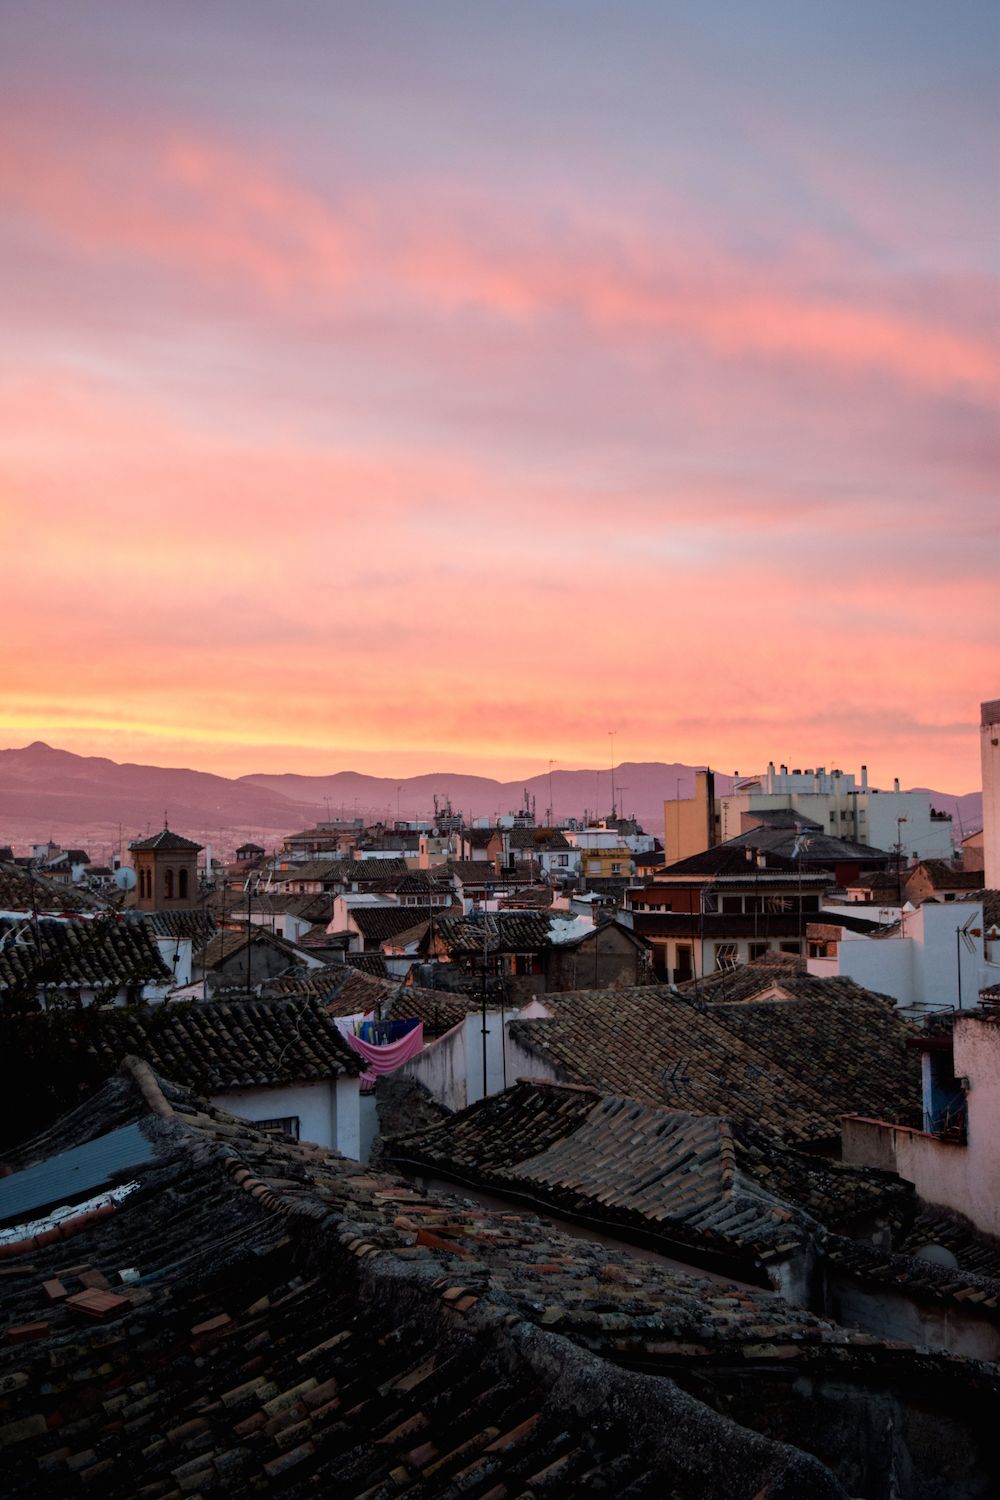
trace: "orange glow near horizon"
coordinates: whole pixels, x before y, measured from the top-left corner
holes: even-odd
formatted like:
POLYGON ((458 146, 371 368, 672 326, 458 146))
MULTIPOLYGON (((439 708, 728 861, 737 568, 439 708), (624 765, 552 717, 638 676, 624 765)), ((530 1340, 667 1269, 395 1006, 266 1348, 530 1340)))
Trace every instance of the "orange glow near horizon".
MULTIPOLYGON (((1000 692, 996 414, 1000 358, 991 320, 997 286, 975 166, 984 131, 963 82, 966 58, 909 58, 909 67, 952 68, 940 101, 948 149, 921 150, 940 121, 917 119, 904 77, 880 79, 911 134, 908 150, 789 92, 784 116, 760 58, 722 90, 692 36, 669 37, 675 88, 703 84, 717 111, 702 143, 691 140, 637 60, 608 131, 552 88, 547 63, 491 52, 496 78, 471 99, 463 75, 481 18, 415 41, 384 78, 363 18, 332 39, 317 20, 316 55, 343 57, 342 98, 309 63, 309 38, 276 37, 265 8, 248 5, 238 80, 214 87, 227 40, 209 17, 176 16, 191 32, 191 73, 179 78, 153 10, 106 36, 99 9, 82 2, 64 41, 30 19, 14 26, 0 115, 4 348, 0 353, 0 518, 5 548, 4 597, 14 636, 1 675, 0 745, 42 740, 79 753, 237 774, 464 771, 504 778, 606 764, 609 725, 622 761, 679 761, 753 773, 772 760, 870 769, 873 781, 966 792, 979 786, 977 703, 1000 692)), ((573 57, 581 99, 605 79, 596 43, 573 57)))

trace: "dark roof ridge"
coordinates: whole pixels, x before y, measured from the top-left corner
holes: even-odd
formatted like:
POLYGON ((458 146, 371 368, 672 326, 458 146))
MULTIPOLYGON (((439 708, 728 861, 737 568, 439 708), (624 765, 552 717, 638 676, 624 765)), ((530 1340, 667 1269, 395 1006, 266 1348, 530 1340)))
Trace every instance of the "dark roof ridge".
POLYGON ((520 1075, 515 1078, 515 1084, 547 1089, 570 1093, 588 1094, 598 1098, 606 1097, 599 1089, 592 1085, 551 1079, 540 1076, 520 1075))
POLYGON ((164 1094, 149 1064, 133 1054, 129 1054, 122 1061, 120 1071, 132 1081, 152 1113, 163 1119, 173 1118, 174 1110, 164 1094))

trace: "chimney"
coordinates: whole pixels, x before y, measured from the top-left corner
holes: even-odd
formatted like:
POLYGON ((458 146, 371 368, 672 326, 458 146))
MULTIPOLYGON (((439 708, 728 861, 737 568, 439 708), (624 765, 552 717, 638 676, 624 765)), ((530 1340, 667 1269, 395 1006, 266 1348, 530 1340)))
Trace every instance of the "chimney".
POLYGON ((866 764, 862 764, 861 769, 861 789, 867 791, 868 787, 868 769, 866 764))
POLYGON ((897 776, 894 780, 894 792, 900 792, 900 782, 897 776))

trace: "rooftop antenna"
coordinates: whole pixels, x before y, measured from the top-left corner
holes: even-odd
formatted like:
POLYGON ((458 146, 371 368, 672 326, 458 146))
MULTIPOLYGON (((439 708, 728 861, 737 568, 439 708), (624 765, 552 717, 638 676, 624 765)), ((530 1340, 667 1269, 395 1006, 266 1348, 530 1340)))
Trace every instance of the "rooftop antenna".
POLYGON ((548 762, 549 811, 547 821, 549 826, 555 826, 554 802, 553 793, 553 780, 552 775, 553 767, 556 762, 551 757, 548 762))

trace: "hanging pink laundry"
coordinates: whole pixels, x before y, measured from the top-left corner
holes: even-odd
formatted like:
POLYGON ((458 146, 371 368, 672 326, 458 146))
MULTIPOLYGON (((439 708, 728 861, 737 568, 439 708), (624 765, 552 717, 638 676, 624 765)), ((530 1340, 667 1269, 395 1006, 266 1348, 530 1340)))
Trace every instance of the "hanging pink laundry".
POLYGON ((415 1028, 393 1043, 381 1046, 366 1042, 354 1035, 345 1036, 345 1040, 367 1062, 367 1068, 361 1075, 361 1084, 373 1087, 377 1077, 395 1071, 423 1049, 423 1023, 418 1023, 415 1028))

